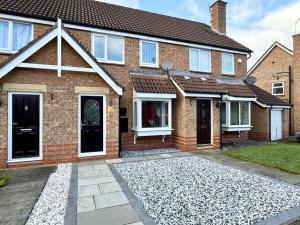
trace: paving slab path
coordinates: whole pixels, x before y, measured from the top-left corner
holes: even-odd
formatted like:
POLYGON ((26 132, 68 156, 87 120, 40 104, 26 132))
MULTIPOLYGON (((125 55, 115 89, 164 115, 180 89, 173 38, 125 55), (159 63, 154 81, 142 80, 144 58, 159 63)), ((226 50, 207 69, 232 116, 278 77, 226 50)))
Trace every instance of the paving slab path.
POLYGON ((38 167, 14 169, 0 170, 0 175, 5 174, 11 177, 9 182, 7 186, 0 188, 0 224, 7 225, 19 225, 25 223, 35 203, 39 197, 51 173, 55 172, 56 166, 48 166, 46 167, 38 167))
POLYGON ((115 170, 112 165, 116 163, 130 162, 157 159, 161 159, 180 156, 190 155, 189 153, 175 152, 174 153, 151 155, 136 157, 131 157, 119 159, 85 162, 78 164, 78 188, 77 211, 77 224, 80 225, 128 225, 156 225, 141 205, 132 194, 128 187, 115 170))

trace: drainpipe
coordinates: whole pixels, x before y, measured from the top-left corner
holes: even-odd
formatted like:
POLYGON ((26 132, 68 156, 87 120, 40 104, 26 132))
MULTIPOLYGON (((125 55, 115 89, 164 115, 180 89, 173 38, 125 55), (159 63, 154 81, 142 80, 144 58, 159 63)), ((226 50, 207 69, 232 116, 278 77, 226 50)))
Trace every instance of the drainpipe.
POLYGON ((219 123, 220 125, 220 149, 223 150, 223 139, 222 134, 223 136, 222 131, 222 122, 221 107, 221 102, 223 98, 223 94, 221 94, 221 99, 219 103, 219 107, 220 113, 219 112, 220 116, 220 119, 219 117, 220 121, 219 123))
POLYGON ((118 121, 119 125, 119 159, 121 156, 121 151, 122 147, 121 134, 120 119, 120 107, 121 109, 120 105, 121 101, 121 96, 119 96, 119 123, 118 121))
POLYGON ((269 140, 271 143, 271 125, 272 121, 271 120, 271 113, 273 106, 274 105, 270 105, 269 112, 269 140))
POLYGON ((289 136, 293 135, 292 134, 292 106, 293 108, 292 103, 292 68, 290 64, 289 69, 289 103, 291 107, 289 110, 289 136))

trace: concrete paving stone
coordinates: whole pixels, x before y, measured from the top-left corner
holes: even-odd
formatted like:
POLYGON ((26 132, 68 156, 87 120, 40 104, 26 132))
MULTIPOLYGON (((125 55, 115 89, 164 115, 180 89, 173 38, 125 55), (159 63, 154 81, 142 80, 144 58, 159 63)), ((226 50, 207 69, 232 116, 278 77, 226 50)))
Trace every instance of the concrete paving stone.
POLYGON ((92 171, 78 172, 78 176, 79 178, 84 177, 92 177, 101 176, 100 172, 97 170, 90 170, 92 171))
POLYGON ((89 161, 82 161, 84 162, 79 162, 78 165, 78 167, 80 167, 92 165, 91 163, 93 162, 89 161))
POLYGON ((99 210, 95 210, 90 212, 83 212, 78 214, 77 217, 77 225, 121 225, 128 224, 140 221, 139 217, 138 216, 130 205, 131 204, 125 204, 127 205, 118 206, 99 210))
POLYGON ((83 186, 97 184, 113 182, 115 181, 115 178, 113 177, 104 177, 98 176, 100 177, 91 177, 79 178, 78 181, 78 186, 83 186))
POLYGON ((186 152, 175 152, 173 153, 168 153, 174 157, 175 155, 175 157, 178 156, 189 156, 193 154, 186 152))
POLYGON ((96 207, 96 209, 101 209, 115 206, 122 205, 130 203, 129 202, 127 198, 123 192, 113 192, 115 193, 111 193, 100 195, 98 195, 94 196, 96 207))
POLYGON ((99 184, 100 190, 100 191, 102 194, 106 194, 115 192, 119 192, 123 190, 121 189, 120 185, 116 182, 111 182, 113 183, 109 183, 99 184))
POLYGON ((141 156, 137 157, 130 157, 122 158, 123 162, 129 162, 142 161, 147 160, 144 156, 141 156))
POLYGON ((82 166, 78 167, 78 171, 79 173, 83 172, 92 171, 94 170, 94 167, 91 165, 85 165, 87 166, 82 166))
POLYGON ((98 161, 93 161, 91 162, 93 166, 94 165, 101 165, 106 164, 105 160, 96 160, 98 161))
POLYGON ((82 186, 78 188, 78 197, 85 197, 94 195, 98 195, 100 194, 100 190, 98 185, 91 185, 87 186, 82 186))
POLYGON ((161 157, 166 158, 172 157, 172 155, 168 154, 160 154, 161 157))
POLYGON ((106 160, 107 165, 108 164, 121 163, 123 162, 122 159, 118 159, 120 158, 116 159, 106 160))
POLYGON ((101 169, 99 170, 102 177, 103 175, 104 177, 109 176, 107 177, 112 176, 113 176, 113 175, 110 169, 101 169))
POLYGON ((127 224, 128 225, 144 225, 144 223, 140 221, 138 222, 127 224))
POLYGON ((87 196, 89 197, 85 197, 79 198, 77 200, 77 211, 78 213, 82 212, 91 211, 95 210, 95 204, 93 196, 87 196))
POLYGON ((94 165, 94 169, 96 170, 105 169, 109 169, 108 165, 106 164, 96 164, 98 165, 94 165))

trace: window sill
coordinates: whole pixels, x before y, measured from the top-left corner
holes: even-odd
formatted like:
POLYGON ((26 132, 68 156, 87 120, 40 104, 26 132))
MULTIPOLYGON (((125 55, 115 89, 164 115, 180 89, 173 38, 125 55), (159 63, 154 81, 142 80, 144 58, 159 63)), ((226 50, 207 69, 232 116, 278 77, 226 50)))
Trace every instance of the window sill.
POLYGON ((154 129, 150 128, 152 129, 144 129, 146 130, 142 129, 141 130, 133 129, 133 130, 137 136, 156 136, 171 135, 173 129, 165 128, 166 129, 158 128, 152 128, 154 129))
POLYGON ((106 60, 97 59, 97 61, 103 64, 108 64, 121 65, 125 65, 125 62, 112 61, 106 60))
POLYGON ((227 131, 231 132, 236 131, 250 131, 252 127, 253 126, 232 126, 224 127, 223 125, 222 130, 223 131, 227 131))
POLYGON ((0 54, 14 54, 18 52, 16 51, 4 50, 0 50, 0 54))
POLYGON ((225 76, 235 76, 235 74, 233 73, 224 73, 223 71, 222 75, 225 76))
POLYGON ((190 68, 189 71, 192 72, 206 74, 210 74, 213 72, 209 71, 205 71, 193 69, 190 68))
POLYGON ((140 64, 140 67, 153 68, 159 68, 159 65, 157 64, 140 64))
POLYGON ((272 94, 275 96, 284 96, 286 94, 272 94))

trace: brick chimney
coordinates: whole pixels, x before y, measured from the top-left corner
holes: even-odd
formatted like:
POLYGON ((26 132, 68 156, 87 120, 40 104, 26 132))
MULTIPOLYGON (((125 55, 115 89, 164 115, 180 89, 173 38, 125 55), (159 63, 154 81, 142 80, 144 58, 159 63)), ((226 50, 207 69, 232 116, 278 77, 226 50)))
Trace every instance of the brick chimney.
POLYGON ((227 2, 225 2, 221 0, 218 0, 210 6, 211 18, 211 24, 213 29, 222 34, 225 34, 226 36, 226 8, 227 2))
POLYGON ((294 118, 294 131, 296 132, 300 132, 300 34, 297 34, 293 36, 293 66, 292 81, 293 79, 292 86, 292 104, 294 105, 292 109, 292 113, 294 118))

